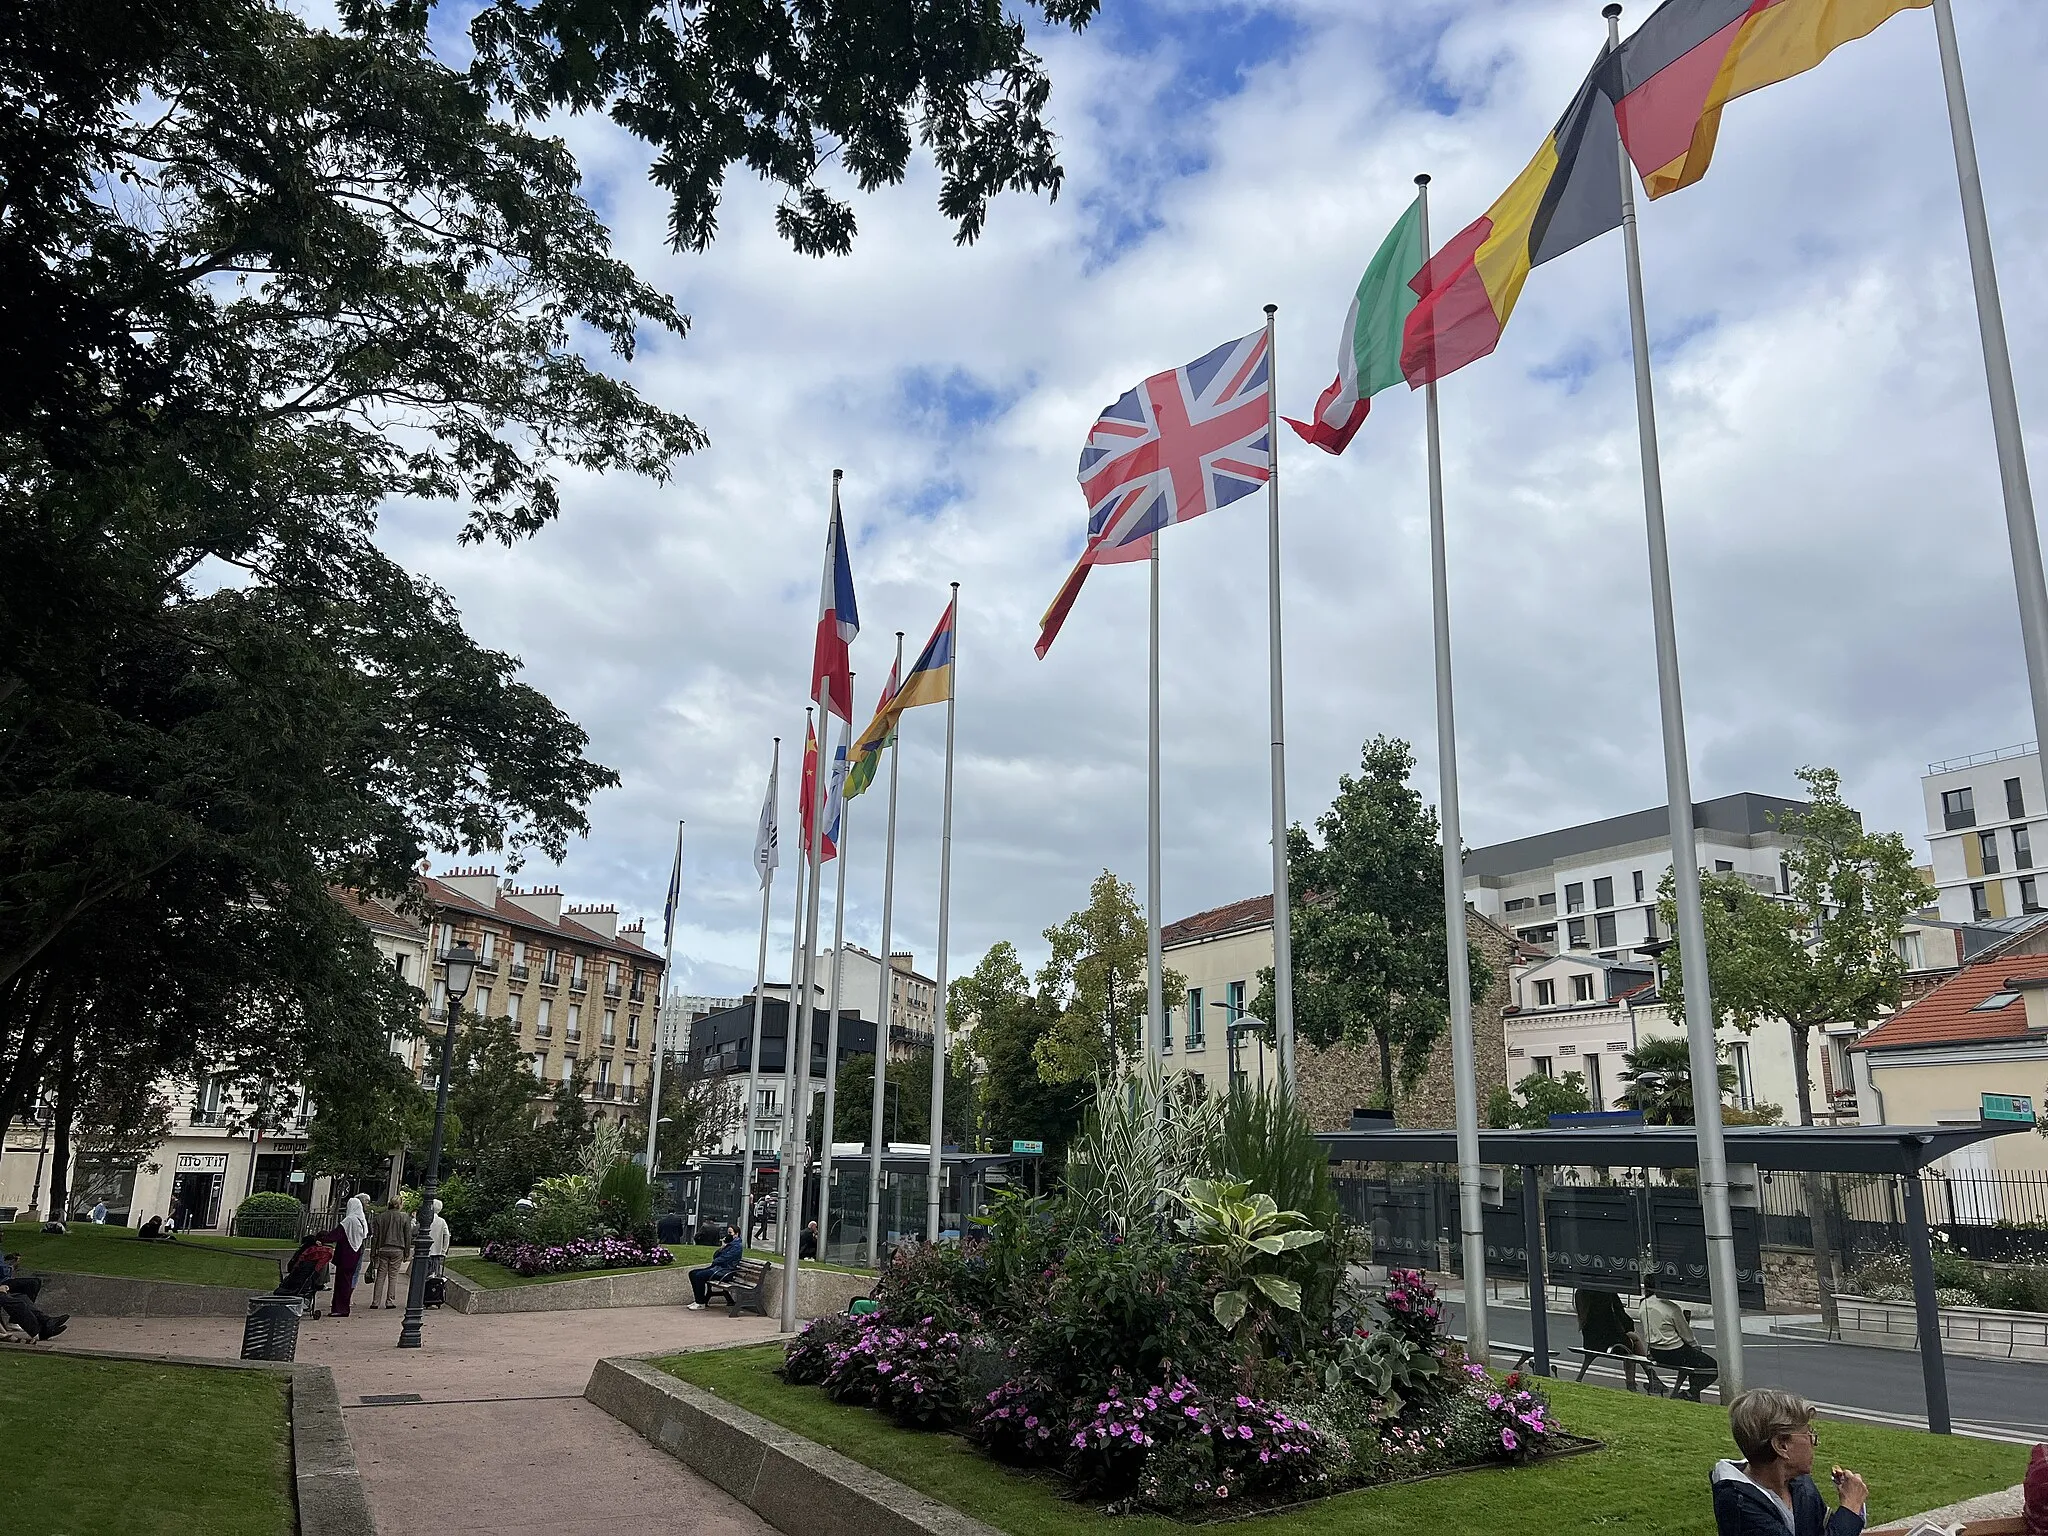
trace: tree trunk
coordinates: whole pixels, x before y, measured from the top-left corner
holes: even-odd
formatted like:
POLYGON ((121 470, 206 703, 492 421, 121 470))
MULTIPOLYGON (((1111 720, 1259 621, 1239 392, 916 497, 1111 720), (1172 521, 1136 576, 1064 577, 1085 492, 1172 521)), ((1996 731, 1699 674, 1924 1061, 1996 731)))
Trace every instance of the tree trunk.
POLYGON ((51 1219, 66 1221, 70 1192, 71 1127, 75 1112, 76 1086, 75 1045, 67 1042, 59 1059, 53 1143, 53 1163, 51 1174, 49 1212, 51 1219))
POLYGON ((1378 1050, 1383 1107, 1390 1111, 1395 1107, 1392 1045, 1389 1033, 1383 1029, 1375 1034, 1378 1050))
MULTIPOLYGON (((1824 1177, 1816 1173, 1805 1173, 1801 1179, 1802 1192, 1809 1215, 1812 1238, 1812 1252, 1823 1328, 1832 1336, 1838 1331, 1837 1283, 1824 1177)), ((1810 1025, 1793 1021, 1790 1025, 1799 1125, 1813 1125, 1810 1072, 1808 1058, 1810 1025)))

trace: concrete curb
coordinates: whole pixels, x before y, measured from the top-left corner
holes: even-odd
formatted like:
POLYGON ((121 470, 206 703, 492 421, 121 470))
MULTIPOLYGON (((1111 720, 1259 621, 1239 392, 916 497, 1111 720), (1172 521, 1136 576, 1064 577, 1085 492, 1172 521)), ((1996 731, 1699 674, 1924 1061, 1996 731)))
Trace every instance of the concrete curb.
POLYGON ((39 1353, 228 1370, 244 1370, 281 1374, 288 1378, 294 1489, 299 1536, 375 1536, 376 1529, 343 1417, 332 1370, 322 1364, 251 1361, 88 1348, 53 1348, 39 1353))
POLYGON ((778 1530, 794 1536, 1000 1536, 996 1529, 705 1391, 673 1378, 639 1357, 598 1360, 585 1392, 586 1399, 748 1506, 778 1530))
MULTIPOLYGON (((448 1306, 455 1311, 471 1315, 649 1306, 681 1306, 690 1302, 689 1267, 679 1263, 659 1269, 612 1274, 602 1272, 555 1281, 496 1289, 482 1287, 451 1269, 446 1272, 448 1306)), ((818 1269, 800 1269, 798 1287, 798 1314, 801 1320, 844 1311, 851 1300, 868 1294, 876 1281, 873 1275, 818 1269)), ((779 1313, 781 1288, 781 1266, 771 1264, 764 1288, 764 1307, 771 1318, 779 1313)))
POLYGON ((257 1288, 107 1276, 63 1271, 40 1271, 44 1286, 37 1304, 46 1312, 86 1317, 245 1317, 249 1298, 266 1292, 257 1288))

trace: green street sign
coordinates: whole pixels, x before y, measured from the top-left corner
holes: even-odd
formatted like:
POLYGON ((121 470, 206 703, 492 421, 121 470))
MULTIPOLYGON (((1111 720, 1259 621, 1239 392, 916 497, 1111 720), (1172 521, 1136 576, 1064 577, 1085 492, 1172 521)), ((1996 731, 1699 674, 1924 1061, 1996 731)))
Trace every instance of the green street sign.
POLYGON ((1980 1115, 1983 1122, 2034 1124, 2035 1116, 2031 1096, 1984 1093, 1980 1096, 1980 1115))
POLYGON ((1013 1140, 1012 1147, 1012 1155, 1021 1156, 1035 1156, 1044 1154, 1044 1144, 1042 1140, 1013 1140))

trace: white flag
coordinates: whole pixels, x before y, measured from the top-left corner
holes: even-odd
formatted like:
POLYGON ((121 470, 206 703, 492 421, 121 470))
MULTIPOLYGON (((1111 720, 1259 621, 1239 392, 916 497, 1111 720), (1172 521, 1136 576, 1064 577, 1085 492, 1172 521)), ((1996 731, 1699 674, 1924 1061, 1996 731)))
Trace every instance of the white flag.
POLYGON ((779 764, 771 772, 771 776, 760 815, 754 857, 754 861, 761 884, 765 888, 769 881, 771 872, 779 866, 779 843, 777 815, 779 764))

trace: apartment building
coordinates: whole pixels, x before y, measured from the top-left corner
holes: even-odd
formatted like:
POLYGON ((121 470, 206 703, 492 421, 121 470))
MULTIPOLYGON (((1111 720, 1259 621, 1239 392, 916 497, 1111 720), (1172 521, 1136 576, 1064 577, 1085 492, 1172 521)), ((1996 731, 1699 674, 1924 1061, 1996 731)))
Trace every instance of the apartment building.
MULTIPOLYGON (((915 971, 913 951, 892 952, 887 968, 890 987, 891 1061, 901 1060, 932 1044, 936 981, 915 971)), ((843 996, 843 1006, 869 1019, 880 1019, 881 986, 885 968, 880 957, 856 945, 845 945, 836 970, 843 996)), ((829 949, 818 956, 818 975, 825 978, 825 1006, 829 1006, 831 980, 835 974, 834 953, 829 949)))
POLYGON ((1196 1086, 1212 1093, 1227 1092, 1232 1082, 1277 1082, 1277 1055, 1263 1042, 1264 1025, 1247 1011, 1260 989, 1260 973, 1274 964, 1273 899, 1269 893, 1211 909, 1161 926, 1163 965, 1181 975, 1186 991, 1168 1000, 1164 1063, 1167 1071, 1187 1075, 1196 1086))
MULTIPOLYGON (((1464 890, 1471 908, 1508 928, 1518 940, 1558 953, 1586 953, 1617 962, 1644 958, 1664 938, 1657 905, 1660 886, 1671 865, 1668 811, 1662 806, 1467 851, 1464 890)), ((1788 842, 1778 829, 1787 814, 1805 810, 1805 802, 1745 792, 1694 804, 1697 859, 1702 873, 1738 874, 1759 890, 1782 895, 1789 889, 1788 842)))
MULTIPOLYGON (((2038 750, 2030 743, 1930 764, 1922 782, 1934 885, 1941 919, 1954 924, 1971 924, 2043 912, 2033 839, 2037 824, 2048 839, 2048 808, 2038 750)), ((1964 946, 1969 953, 1996 939, 1973 938, 1966 932, 1964 946)), ((2048 842, 2041 857, 2048 862, 2048 842)))
MULTIPOLYGON (((422 891, 431 911, 424 1013, 429 1038, 447 1019, 445 956, 458 943, 466 943, 480 957, 464 1011, 474 1016, 506 1019, 516 1031, 522 1049, 533 1054, 538 1094, 572 1078, 579 1063, 590 1064, 586 1098, 599 1118, 638 1118, 650 1083, 663 960, 646 946, 643 922, 620 926, 615 905, 565 905, 558 885, 527 889, 500 883, 495 868, 467 868, 421 878, 422 891)), ((438 1059, 424 1038, 414 1044, 411 1060, 424 1081, 431 1081, 438 1059)))

